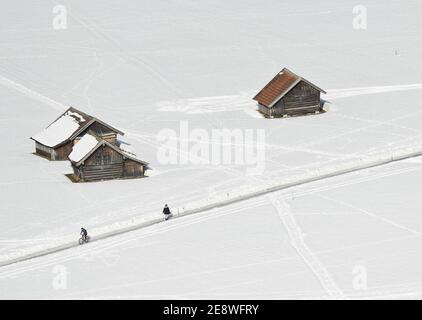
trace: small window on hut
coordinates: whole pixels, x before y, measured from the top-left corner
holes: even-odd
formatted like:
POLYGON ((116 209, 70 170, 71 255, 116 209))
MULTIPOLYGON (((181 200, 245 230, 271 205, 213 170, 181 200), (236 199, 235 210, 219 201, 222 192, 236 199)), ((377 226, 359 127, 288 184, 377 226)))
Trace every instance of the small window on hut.
POLYGON ((101 165, 101 158, 102 160, 101 154, 96 154, 95 157, 95 165, 101 165))
POLYGON ((111 157, 108 153, 107 155, 104 155, 102 156, 103 164, 111 164, 111 157))

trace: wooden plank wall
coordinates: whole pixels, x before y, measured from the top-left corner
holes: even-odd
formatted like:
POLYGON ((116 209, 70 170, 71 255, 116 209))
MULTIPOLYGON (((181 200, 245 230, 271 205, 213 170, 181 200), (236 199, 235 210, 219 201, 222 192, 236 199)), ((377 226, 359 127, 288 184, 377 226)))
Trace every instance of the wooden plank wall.
POLYGON ((52 160, 54 151, 52 148, 44 146, 45 145, 40 144, 37 142, 35 142, 35 150, 36 154, 37 154, 48 159, 52 160))
POLYGON ((264 106, 260 104, 258 104, 258 110, 265 115, 269 117, 270 115, 271 117, 271 109, 264 106))
POLYGON ((320 92, 302 80, 301 82, 294 87, 291 91, 272 107, 272 116, 276 117, 280 117, 286 115, 295 115, 311 113, 318 111, 320 111, 320 92))
POLYGON ((54 160, 68 160, 68 157, 69 155, 72 151, 73 146, 73 142, 69 142, 64 145, 59 147, 54 150, 55 152, 54 160))
POLYGON ((133 178, 140 177, 144 176, 144 167, 145 166, 140 163, 133 161, 129 159, 125 159, 124 161, 123 172, 123 177, 129 178, 133 178))
POLYGON ((128 159, 124 159, 122 155, 108 146, 98 148, 88 159, 86 159, 84 164, 81 164, 79 168, 73 165, 74 174, 82 181, 95 181, 125 178, 138 178, 144 176, 144 165, 135 161, 128 159))
POLYGON ((103 165, 83 166, 81 174, 83 181, 92 181, 105 180, 121 178, 123 171, 123 163, 115 163, 117 164, 103 165))
POLYGON ((93 181, 113 179, 121 178, 123 174, 123 156, 111 148, 107 146, 103 146, 96 150, 85 162, 80 168, 80 176, 83 181, 93 181))
POLYGON ((293 113, 301 113, 314 112, 320 109, 320 92, 302 80, 298 85, 289 92, 282 100, 284 100, 284 111, 286 114, 293 113))
POLYGON ((120 163, 120 165, 123 161, 123 157, 122 155, 111 148, 107 146, 104 146, 99 148, 87 159, 86 160, 84 165, 89 166, 96 165, 115 164, 120 163))

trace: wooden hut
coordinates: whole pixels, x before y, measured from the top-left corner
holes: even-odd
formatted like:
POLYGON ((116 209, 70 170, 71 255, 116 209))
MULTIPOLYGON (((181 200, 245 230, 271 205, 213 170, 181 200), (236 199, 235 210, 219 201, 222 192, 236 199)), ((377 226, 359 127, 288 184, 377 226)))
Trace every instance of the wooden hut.
POLYGON ((145 172, 148 168, 148 163, 138 159, 132 154, 107 141, 95 136, 88 132, 77 142, 69 156, 73 170, 75 180, 84 182, 124 178, 139 178, 144 176, 145 172))
POLYGON ((96 118, 71 107, 68 109, 46 128, 41 132, 30 138, 35 141, 35 153, 50 160, 67 160, 75 142, 83 136, 86 132, 90 131, 105 140, 113 144, 117 144, 117 134, 124 135, 124 133, 119 130, 96 118))
POLYGON ((303 78, 295 74, 286 68, 283 68, 253 99, 258 102, 258 111, 262 113, 265 117, 274 118, 279 117, 317 113, 323 111, 320 97, 321 93, 326 93, 325 91, 303 78))

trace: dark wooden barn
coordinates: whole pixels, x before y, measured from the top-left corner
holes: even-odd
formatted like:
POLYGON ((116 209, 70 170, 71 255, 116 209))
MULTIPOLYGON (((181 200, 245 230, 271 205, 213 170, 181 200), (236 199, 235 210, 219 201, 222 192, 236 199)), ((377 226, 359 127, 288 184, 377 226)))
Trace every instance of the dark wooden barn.
POLYGON ((258 102, 258 109, 265 117, 274 118, 288 116, 301 115, 313 113, 319 113, 323 110, 320 97, 321 93, 326 93, 325 91, 303 78, 295 74, 286 68, 283 68, 253 99, 258 102))
POLYGON ((30 138, 35 141, 35 153, 50 160, 67 160, 75 142, 82 137, 89 131, 109 142, 113 144, 117 144, 117 134, 124 135, 124 133, 119 130, 96 118, 71 107, 68 109, 46 128, 41 132, 30 138))
POLYGON ((75 180, 83 182, 125 178, 139 178, 144 177, 145 172, 148 168, 148 163, 137 159, 134 155, 123 150, 114 144, 95 136, 88 132, 77 142, 69 156, 73 170, 75 180))

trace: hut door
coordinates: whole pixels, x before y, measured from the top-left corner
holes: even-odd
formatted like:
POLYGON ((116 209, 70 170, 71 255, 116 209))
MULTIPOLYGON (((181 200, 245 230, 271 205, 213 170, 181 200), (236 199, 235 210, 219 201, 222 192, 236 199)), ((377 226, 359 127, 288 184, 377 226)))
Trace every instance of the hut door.
POLYGON ((135 170, 134 166, 130 163, 126 163, 126 176, 131 177, 135 176, 135 170))

